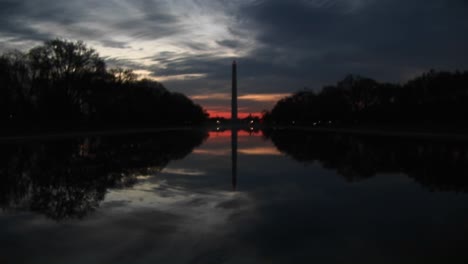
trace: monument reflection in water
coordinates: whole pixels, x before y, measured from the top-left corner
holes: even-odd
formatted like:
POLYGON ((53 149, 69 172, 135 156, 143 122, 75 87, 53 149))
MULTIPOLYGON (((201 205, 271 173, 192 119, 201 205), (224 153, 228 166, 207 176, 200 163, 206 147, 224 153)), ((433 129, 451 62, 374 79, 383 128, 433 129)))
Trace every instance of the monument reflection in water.
POLYGON ((238 130, 234 128, 231 132, 231 149, 232 169, 232 184, 233 190, 236 190, 237 184, 237 157, 238 137, 238 130))
POLYGON ((54 141, 3 143, 0 152, 1 197, 0 232, 0 260, 5 263, 159 263, 300 263, 304 262, 335 263, 466 263, 468 208, 468 143, 451 141, 357 136, 344 134, 270 130, 251 134, 243 130, 209 132, 194 130, 123 136, 101 136, 54 141))

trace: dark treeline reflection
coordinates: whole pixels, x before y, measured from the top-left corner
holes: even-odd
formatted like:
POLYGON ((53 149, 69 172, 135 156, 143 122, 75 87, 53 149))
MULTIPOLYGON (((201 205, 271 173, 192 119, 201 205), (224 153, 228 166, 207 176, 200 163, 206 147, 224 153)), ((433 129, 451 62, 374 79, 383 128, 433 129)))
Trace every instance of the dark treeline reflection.
POLYGON ((442 72, 430 71, 404 84, 380 83, 372 79, 359 76, 350 75, 335 85, 324 87, 321 92, 317 93, 307 90, 301 91, 279 101, 270 112, 264 112, 265 121, 275 124, 288 125, 292 124, 305 125, 341 124, 345 125, 364 124, 386 124, 435 128, 434 124, 450 124, 452 128, 462 127, 467 129, 466 118, 468 111, 468 72, 442 72))
POLYGON ((139 80, 132 70, 119 68, 107 69, 105 61, 93 49, 89 48, 82 42, 73 42, 58 40, 52 40, 32 49, 25 53, 17 51, 0 55, 0 124, 10 128, 49 127, 63 128, 85 126, 138 126, 179 125, 196 124, 205 121, 207 115, 201 107, 195 104, 183 94, 170 92, 160 83, 147 79, 139 80))
POLYGON ((266 138, 270 138, 277 148, 282 152, 301 162, 320 162, 325 168, 335 170, 348 181, 359 181, 373 177, 378 174, 391 173, 403 173, 433 191, 445 191, 468 192, 468 142, 456 142, 434 141, 410 138, 384 138, 377 136, 360 136, 348 134, 332 133, 307 133, 297 130, 267 130, 263 132, 266 138))
POLYGON ((2 145, 0 149, 0 206, 5 210, 31 210, 44 214, 53 219, 80 218, 97 208, 109 188, 119 188, 131 186, 137 181, 137 176, 158 172, 166 166, 169 161, 182 158, 192 152, 193 148, 201 144, 208 136, 206 132, 201 131, 175 131, 155 134, 123 136, 104 136, 65 140, 31 143, 2 145))

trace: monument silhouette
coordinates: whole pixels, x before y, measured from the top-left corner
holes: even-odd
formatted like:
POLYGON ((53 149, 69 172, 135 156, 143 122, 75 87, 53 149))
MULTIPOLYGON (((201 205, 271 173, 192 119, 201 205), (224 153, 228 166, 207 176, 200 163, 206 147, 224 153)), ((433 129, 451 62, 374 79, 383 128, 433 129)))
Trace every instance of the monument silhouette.
POLYGON ((233 124, 236 124, 237 122, 238 116, 237 107, 237 65, 235 60, 234 59, 232 66, 232 93, 231 112, 231 120, 233 124))

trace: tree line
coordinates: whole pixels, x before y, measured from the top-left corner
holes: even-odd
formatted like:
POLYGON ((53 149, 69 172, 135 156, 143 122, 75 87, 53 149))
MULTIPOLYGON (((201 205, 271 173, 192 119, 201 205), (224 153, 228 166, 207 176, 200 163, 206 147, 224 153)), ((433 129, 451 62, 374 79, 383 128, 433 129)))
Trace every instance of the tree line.
POLYGON ((431 126, 435 124, 441 124, 466 127, 466 116, 468 116, 468 72, 440 72, 432 70, 403 84, 380 83, 372 79, 354 75, 350 75, 335 85, 325 87, 318 93, 308 90, 300 91, 277 102, 272 111, 265 111, 263 117, 266 123, 285 125, 297 124, 302 125, 345 124, 394 124, 431 126))
POLYGON ((96 51, 88 47, 81 40, 76 42, 56 39, 49 41, 26 52, 14 51, 5 53, 0 56, 0 122, 9 127, 56 127, 142 125, 185 125, 202 123, 207 117, 206 112, 183 94, 170 92, 160 83, 152 80, 145 79, 139 80, 132 70, 119 68, 108 69, 104 60, 96 51))

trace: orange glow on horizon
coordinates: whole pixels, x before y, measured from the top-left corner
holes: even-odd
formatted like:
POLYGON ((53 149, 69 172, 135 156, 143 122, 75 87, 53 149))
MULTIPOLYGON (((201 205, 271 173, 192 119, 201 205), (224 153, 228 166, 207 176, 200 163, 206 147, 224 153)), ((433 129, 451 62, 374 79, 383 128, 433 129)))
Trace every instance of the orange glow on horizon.
MULTIPOLYGON (((239 105, 247 104, 245 107, 239 107, 238 118, 244 118, 251 114, 254 116, 261 117, 261 109, 269 109, 279 100, 290 95, 289 93, 250 93, 248 94, 242 94, 238 96, 239 105), (252 112, 248 111, 252 108, 252 112)), ((215 118, 217 117, 229 119, 231 118, 230 104, 231 106, 231 94, 229 93, 207 93, 203 94, 199 94, 190 96, 191 99, 195 101, 206 109, 211 118, 215 118)))
MULTIPOLYGON (((226 130, 222 131, 209 131, 209 138, 218 138, 216 137, 222 138, 231 137, 231 130, 226 130)), ((244 130, 238 130, 238 137, 258 136, 259 136, 263 135, 259 132, 257 133, 250 133, 244 130)))
MULTIPOLYGON (((229 111, 221 111, 211 110, 207 110, 210 118, 217 118, 215 117, 230 119, 231 117, 231 112, 229 111)), ((240 118, 240 119, 248 117, 250 113, 253 116, 261 117, 263 115, 259 112, 238 112, 238 118, 240 118)))

